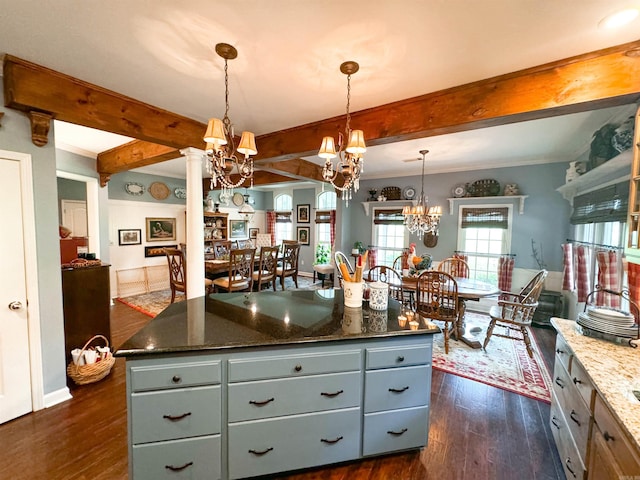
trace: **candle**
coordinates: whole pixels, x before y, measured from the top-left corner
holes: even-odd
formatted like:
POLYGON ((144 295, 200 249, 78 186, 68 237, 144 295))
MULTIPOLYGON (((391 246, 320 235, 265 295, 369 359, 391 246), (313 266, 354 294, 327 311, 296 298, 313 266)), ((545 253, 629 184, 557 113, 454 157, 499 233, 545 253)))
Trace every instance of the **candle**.
POLYGON ((399 315, 401 316, 398 316, 398 322, 400 327, 403 328, 406 326, 407 321, 407 317, 403 315, 399 315))
POLYGON ((409 324, 411 330, 417 330, 419 325, 419 322, 415 321, 410 321, 409 324))

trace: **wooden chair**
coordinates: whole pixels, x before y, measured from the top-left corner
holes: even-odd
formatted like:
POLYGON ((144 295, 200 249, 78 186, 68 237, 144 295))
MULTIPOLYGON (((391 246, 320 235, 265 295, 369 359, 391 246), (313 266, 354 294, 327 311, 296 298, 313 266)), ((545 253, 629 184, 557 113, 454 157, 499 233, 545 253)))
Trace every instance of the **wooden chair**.
POLYGON ((269 247, 261 247, 260 253, 258 270, 252 273, 253 282, 259 292, 261 290, 263 285, 267 283, 267 287, 271 282, 273 285, 273 290, 276 291, 276 279, 277 259, 279 250, 279 246, 269 247))
POLYGON ((392 265, 393 269, 399 272, 402 272, 402 260, 403 256, 401 255, 395 258, 392 265))
POLYGON ((212 244, 212 249, 215 259, 227 259, 232 248, 232 242, 228 240, 220 240, 222 241, 217 241, 212 244))
POLYGON ((399 301, 404 305, 406 301, 404 294, 402 283, 402 279, 400 273, 393 268, 381 265, 379 265, 372 268, 368 271, 367 278, 367 282, 377 281, 389 284, 389 296, 399 301))
POLYGON ((183 292, 186 296, 186 268, 185 257, 183 251, 175 248, 164 248, 164 252, 167 258, 169 268, 171 296, 171 304, 175 301, 176 292, 183 292))
POLYGON ((541 270, 532 279, 519 293, 502 292, 498 301, 498 305, 491 307, 489 315, 491 319, 483 345, 485 351, 492 335, 515 340, 524 341, 529 356, 533 359, 533 352, 531 346, 528 329, 531 324, 535 310, 538 305, 538 299, 543 288, 544 281, 548 273, 546 270, 541 270), (504 334, 494 333, 494 329, 497 325, 506 329, 504 334), (516 336, 510 335, 512 329, 520 334, 516 336))
POLYGON ((422 316, 432 320, 444 322, 444 337, 445 353, 449 353, 449 344, 450 330, 455 329, 456 333, 456 338, 460 338, 459 326, 461 305, 458 296, 458 287, 455 278, 446 272, 434 271, 430 270, 422 273, 418 278, 416 290, 416 312, 422 316))
POLYGON ((465 278, 469 278, 470 269, 467 262, 459 258, 454 257, 450 257, 445 259, 438 265, 437 270, 441 272, 445 272, 454 277, 465 278))
POLYGON ((296 242, 291 243, 290 241, 283 241, 282 250, 282 257, 279 265, 276 270, 276 276, 280 278, 280 282, 283 290, 285 289, 285 277, 292 277, 294 281, 296 288, 298 288, 297 275, 298 277, 298 265, 300 244, 296 242))
POLYGON ((223 291, 231 292, 238 291, 251 291, 253 283, 253 269, 255 249, 252 248, 248 249, 232 249, 229 255, 229 272, 228 276, 217 278, 212 281, 216 292, 223 291))

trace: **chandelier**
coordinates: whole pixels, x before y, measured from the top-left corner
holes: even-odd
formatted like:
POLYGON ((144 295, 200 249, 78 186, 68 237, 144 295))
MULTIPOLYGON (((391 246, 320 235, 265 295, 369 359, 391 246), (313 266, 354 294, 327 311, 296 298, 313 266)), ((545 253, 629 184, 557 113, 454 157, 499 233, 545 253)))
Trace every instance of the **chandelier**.
POLYGON ((352 197, 352 191, 358 192, 359 186, 359 181, 363 168, 364 159, 362 154, 366 151, 363 130, 350 130, 350 83, 351 75, 359 71, 359 64, 354 61, 346 61, 340 65, 340 71, 347 76, 347 96, 345 137, 339 132, 338 145, 338 153, 336 147, 333 136, 324 136, 318 155, 326 159, 322 173, 323 179, 332 184, 335 189, 343 193, 343 198, 347 203, 352 197), (335 184, 338 174, 342 175, 343 183, 335 184), (332 158, 340 157, 334 171, 332 158), (344 138, 349 140, 343 151, 344 138))
POLYGON ((253 187, 253 160, 250 156, 257 154, 254 133, 243 131, 236 151, 245 156, 240 159, 234 153, 235 147, 234 130, 228 115, 229 111, 228 61, 237 58, 237 49, 227 43, 220 43, 215 46, 216 53, 224 59, 225 87, 225 113, 223 119, 213 118, 209 119, 207 128, 204 138, 206 145, 205 154, 207 162, 207 170, 211 177, 211 190, 219 184, 222 189, 222 195, 231 196, 234 188, 244 185, 245 180, 249 179, 253 187), (240 176, 236 181, 232 180, 232 175, 240 176))
POLYGON ((424 177, 425 157, 429 150, 419 150, 422 157, 422 177, 421 192, 415 205, 411 206, 407 205, 403 208, 402 213, 404 217, 404 224, 410 233, 417 233, 419 239, 425 234, 430 234, 437 235, 439 226, 440 218, 442 215, 442 208, 438 206, 429 207, 427 197, 424 193, 424 177))

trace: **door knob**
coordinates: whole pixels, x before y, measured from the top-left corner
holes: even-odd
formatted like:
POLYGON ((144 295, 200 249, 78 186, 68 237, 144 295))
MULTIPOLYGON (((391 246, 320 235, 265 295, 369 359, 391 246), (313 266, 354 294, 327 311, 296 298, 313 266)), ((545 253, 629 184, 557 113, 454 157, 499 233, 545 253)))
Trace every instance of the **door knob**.
POLYGON ((19 301, 14 301, 10 303, 9 302, 8 308, 11 310, 18 310, 22 308, 22 303, 19 301))

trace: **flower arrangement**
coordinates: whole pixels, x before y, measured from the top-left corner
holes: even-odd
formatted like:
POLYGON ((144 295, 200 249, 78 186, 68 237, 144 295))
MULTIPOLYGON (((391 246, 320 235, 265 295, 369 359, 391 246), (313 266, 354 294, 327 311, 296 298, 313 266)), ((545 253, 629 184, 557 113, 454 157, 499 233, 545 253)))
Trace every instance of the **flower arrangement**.
POLYGON ((315 259, 314 265, 323 265, 331 263, 329 258, 331 250, 329 246, 325 244, 319 244, 316 246, 315 259))

